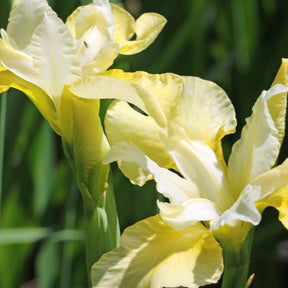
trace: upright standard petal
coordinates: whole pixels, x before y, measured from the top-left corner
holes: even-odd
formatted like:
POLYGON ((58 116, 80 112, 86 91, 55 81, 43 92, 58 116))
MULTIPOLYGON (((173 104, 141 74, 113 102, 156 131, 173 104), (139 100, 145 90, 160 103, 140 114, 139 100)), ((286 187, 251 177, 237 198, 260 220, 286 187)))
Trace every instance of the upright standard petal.
POLYGON ((7 28, 7 32, 9 36, 10 41, 14 48, 23 52, 29 55, 29 50, 28 45, 30 44, 32 36, 35 30, 42 21, 43 20, 44 12, 49 13, 52 11, 48 4, 46 0, 15 0, 13 2, 12 9, 10 14, 9 21, 7 28))
POLYGON ((213 237, 208 230, 201 225, 194 225, 182 231, 176 231, 162 221, 159 216, 154 216, 140 222, 126 229, 122 235, 120 247, 106 254, 97 262, 92 266, 92 286, 96 288, 109 288, 113 287, 124 288, 142 288, 177 287, 181 286, 191 288, 196 288, 208 284, 214 283, 218 281, 221 275, 223 268, 221 249, 219 244, 213 237))
POLYGON ((183 77, 184 83, 184 88, 179 105, 178 124, 176 127, 180 126, 184 128, 189 138, 195 140, 205 140, 205 142, 213 148, 215 145, 216 138, 219 131, 222 127, 224 133, 222 136, 235 132, 236 120, 235 112, 231 102, 226 94, 219 86, 212 82, 195 77, 183 77))
POLYGON ((145 49, 152 44, 159 34, 165 25, 167 21, 164 17, 156 13, 147 13, 143 14, 136 20, 135 24, 131 21, 127 20, 125 13, 122 21, 122 13, 115 13, 112 15, 117 17, 115 21, 119 22, 123 21, 123 24, 118 25, 121 27, 126 26, 128 32, 122 34, 118 33, 118 38, 115 39, 120 46, 120 54, 130 55, 138 53, 145 49), (131 32, 133 28, 136 35, 136 40, 124 39, 121 41, 120 37, 129 37, 133 35, 131 32))
POLYGON ((111 65, 118 54, 119 50, 119 45, 113 42, 107 26, 107 22, 104 16, 92 3, 91 5, 81 6, 76 9, 67 19, 66 24, 77 43, 80 65, 82 69, 82 75, 87 75, 96 74, 105 70, 111 65))
POLYGON ((277 159, 280 147, 278 136, 278 131, 272 118, 267 103, 267 101, 273 97, 277 97, 278 94, 281 99, 281 93, 287 92, 287 88, 284 86, 279 84, 262 93, 253 108, 253 113, 251 117, 247 119, 247 125, 242 129, 241 139, 233 145, 232 151, 228 163, 228 179, 230 188, 236 198, 238 197, 243 188, 254 178, 270 169, 277 159))
POLYGON ((107 30, 108 30, 110 35, 110 39, 113 39, 114 29, 114 23, 112 14, 112 10, 110 5, 109 0, 93 0, 93 2, 96 8, 101 12, 104 17, 106 21, 107 30))
POLYGON ((54 12, 48 13, 44 13, 43 21, 41 23, 34 32, 30 46, 31 56, 32 54, 35 70, 35 76, 41 84, 41 88, 52 98, 55 103, 56 109, 60 108, 61 95, 65 84, 71 83, 79 77, 80 73, 79 63, 77 63, 77 52, 74 40, 65 24, 60 20, 54 12))

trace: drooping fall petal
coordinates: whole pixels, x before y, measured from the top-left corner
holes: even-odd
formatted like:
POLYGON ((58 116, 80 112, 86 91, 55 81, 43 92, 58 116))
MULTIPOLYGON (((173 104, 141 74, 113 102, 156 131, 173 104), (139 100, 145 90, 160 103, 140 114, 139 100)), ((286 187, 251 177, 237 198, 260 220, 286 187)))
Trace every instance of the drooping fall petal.
POLYGON ((176 231, 162 221, 160 216, 154 216, 140 222, 126 229, 122 235, 120 247, 106 254, 97 262, 92 266, 92 287, 105 288, 115 287, 124 288, 142 288, 177 287, 182 286, 191 288, 195 288, 203 285, 217 282, 221 275, 223 268, 221 250, 220 246, 207 229, 200 225, 194 225, 182 231, 176 231))
POLYGON ((125 101, 134 104, 148 114, 153 116, 156 122, 161 126, 165 126, 167 120, 162 110, 160 105, 154 95, 150 91, 146 89, 141 85, 137 83, 130 82, 111 77, 105 76, 99 76, 95 77, 85 77, 73 83, 69 86, 70 91, 76 96, 88 99, 117 99, 125 101))

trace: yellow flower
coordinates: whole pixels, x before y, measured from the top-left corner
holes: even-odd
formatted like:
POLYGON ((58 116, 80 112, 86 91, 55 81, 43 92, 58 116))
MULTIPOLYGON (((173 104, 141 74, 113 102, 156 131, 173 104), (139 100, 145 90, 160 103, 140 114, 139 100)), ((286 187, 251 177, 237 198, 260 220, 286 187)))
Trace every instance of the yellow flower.
MULTIPOLYGON (((72 151, 66 151, 77 164, 82 181, 88 182, 88 170, 102 159, 109 146, 103 131, 98 114, 100 103, 98 99, 103 98, 118 98, 127 100, 125 91, 130 89, 132 97, 136 99, 141 98, 134 85, 114 78, 100 74, 108 69, 119 54, 132 54, 140 52, 147 47, 154 41, 166 22, 165 18, 155 13, 147 13, 142 15, 136 20, 124 9, 114 4, 110 5, 108 0, 94 0, 94 4, 79 7, 70 15, 65 23, 58 17, 45 0, 14 0, 7 30, 1 29, 0 48, 0 93, 12 87, 22 91, 28 96, 47 120, 56 133, 62 137, 72 151), (93 81, 97 84, 96 91, 92 97, 86 95, 85 88, 81 92, 82 82, 93 81), (77 91, 77 97, 73 94, 71 86, 77 91), (135 33, 135 40, 130 40, 135 33)), ((130 102, 139 105, 139 101, 131 99, 130 102)))
POLYGON ((105 162, 119 161, 124 172, 136 183, 142 184, 153 176, 157 184, 157 190, 167 198, 168 202, 157 202, 161 214, 137 223, 124 231, 119 248, 106 254, 93 266, 92 273, 93 287, 196 287, 219 281, 223 268, 221 249, 216 240, 220 241, 222 247, 236 251, 244 242, 250 229, 261 221, 261 212, 268 206, 272 206, 279 210, 279 219, 288 229, 288 193, 288 160, 274 168, 284 134, 287 87, 278 83, 287 84, 287 59, 283 63, 274 82, 274 86, 267 91, 263 91, 253 107, 253 112, 242 131, 241 138, 234 144, 227 166, 222 155, 221 140, 223 136, 234 131, 236 124, 234 109, 223 90, 211 82, 192 77, 183 77, 184 82, 183 91, 178 101, 169 102, 169 97, 162 96, 162 108, 173 112, 167 126, 159 127, 152 117, 137 112, 123 102, 115 101, 107 113, 106 126, 111 143, 115 144, 104 158, 105 162), (150 126, 142 131, 140 123, 150 126), (122 142, 128 133, 131 135, 126 142, 122 142), (135 165, 130 168, 129 163, 135 165))

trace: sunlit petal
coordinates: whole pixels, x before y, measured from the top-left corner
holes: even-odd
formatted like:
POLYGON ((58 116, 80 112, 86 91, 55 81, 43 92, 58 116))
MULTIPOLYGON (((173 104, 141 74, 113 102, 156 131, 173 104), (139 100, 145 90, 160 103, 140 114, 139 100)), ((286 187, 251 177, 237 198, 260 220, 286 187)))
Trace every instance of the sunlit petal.
POLYGON ((48 4, 46 0, 17 0, 13 2, 12 9, 10 14, 9 21, 7 28, 7 32, 9 36, 11 43, 15 48, 28 54, 29 54, 29 50, 27 47, 29 44, 36 28, 42 22, 45 11, 49 13, 52 11, 48 4))
MULTIPOLYGON (((179 102, 183 92, 183 78, 178 75, 170 73, 158 74, 150 74, 146 72, 139 71, 132 73, 126 73, 121 70, 117 69, 113 69, 103 73, 103 75, 117 78, 126 81, 132 82, 140 85, 150 92, 155 98, 159 104, 161 108, 161 113, 165 114, 167 121, 171 121, 175 117, 175 113, 178 113, 177 106, 179 102)), ((152 117, 154 115, 148 115, 152 117)))
POLYGON ((257 209, 255 203, 260 199, 261 191, 261 187, 257 186, 247 185, 237 200, 232 206, 232 207, 228 209, 216 220, 211 222, 211 231, 219 229, 219 227, 230 223, 234 221, 243 221, 248 222, 254 225, 258 225, 261 220, 261 215, 257 209))
POLYGON ((215 146, 215 140, 218 133, 221 128, 223 129, 224 135, 234 132, 236 124, 235 112, 231 102, 226 94, 219 86, 212 82, 195 77, 183 77, 184 81, 184 89, 179 106, 178 125, 184 128, 189 138, 194 140, 198 139, 200 140, 204 139, 211 147, 215 146))
POLYGON ((96 7, 103 15, 106 21, 106 25, 110 35, 110 39, 113 39, 114 28, 114 24, 111 7, 109 1, 110 0, 93 0, 93 2, 96 7))
MULTIPOLYGON (((120 45, 120 53, 128 55, 138 53, 145 49, 153 43, 156 38, 163 28, 167 21, 164 17, 158 14, 154 13, 145 13, 140 16, 136 21, 134 27, 134 31, 136 35, 136 39, 128 41, 123 40, 118 42, 120 45)), ((123 19, 124 23, 122 25, 124 26, 133 24, 131 21, 127 22, 127 18, 123 19)), ((132 29, 132 27, 129 27, 126 35, 130 37, 131 33, 129 33, 132 29)))
POLYGON ((164 135, 162 139, 166 146, 167 150, 172 157, 181 174, 192 183, 197 186, 200 192, 200 196, 214 202, 218 208, 223 211, 229 207, 230 207, 234 200, 231 196, 227 186, 224 170, 221 164, 218 160, 214 152, 204 141, 194 140, 190 140, 182 129, 179 129, 179 133, 172 137, 166 138, 164 135))
POLYGON ((109 148, 109 144, 103 131, 99 114, 99 100, 90 100, 89 102, 85 99, 71 95, 68 89, 65 89, 61 100, 61 122, 63 133, 62 138, 68 143, 70 148, 72 149, 70 157, 73 157, 74 164, 77 170, 76 175, 80 177, 81 181, 86 184, 90 180, 89 177, 91 171, 98 162, 102 161, 103 155, 105 155, 109 148))
POLYGON ((158 206, 160 210, 160 214, 162 219, 169 225, 174 229, 179 231, 185 229, 189 226, 194 224, 200 221, 206 221, 216 219, 219 217, 219 211, 217 211, 217 208, 214 203, 206 199, 202 198, 198 198, 196 199, 191 199, 185 202, 180 204, 176 203, 168 203, 158 202, 158 206))
POLYGON ((271 194, 275 191, 287 185, 288 183, 288 158, 283 164, 276 167, 260 175, 254 179, 249 183, 252 185, 259 186, 261 187, 261 191, 260 198, 261 199, 271 194))
POLYGON ((114 20, 114 26, 115 26, 113 39, 117 43, 130 40, 133 36, 134 34, 134 29, 135 21, 132 15, 129 13, 124 9, 118 5, 112 4, 111 5, 113 18, 114 20))
POLYGON ((39 110, 46 119, 47 119, 51 126, 57 134, 62 135, 62 129, 60 128, 58 116, 56 112, 54 104, 49 96, 45 92, 35 85, 31 84, 32 83, 26 81, 7 70, 0 70, 0 91, 2 92, 7 90, 10 88, 14 88, 19 90, 26 94, 39 110))
POLYGON ((121 246, 113 251, 107 253, 96 263, 92 266, 92 286, 106 288, 114 287, 125 288, 142 288, 177 287, 181 286, 191 288, 196 288, 200 286, 217 282, 221 275, 223 268, 221 250, 220 246, 207 229, 200 225, 190 227, 182 231, 176 231, 162 221, 158 215, 137 223, 126 229, 121 239, 121 246))
MULTIPOLYGON (((169 168, 174 167, 174 163, 170 155, 166 152, 165 148, 160 140, 159 135, 160 128, 153 119, 138 112, 125 102, 119 101, 114 101, 109 107, 106 113, 105 120, 105 127, 108 139, 111 145, 112 146, 122 141, 130 142, 133 143, 151 159, 156 162, 159 166, 169 168)), ((142 179, 145 183, 144 174, 145 172, 139 167, 135 167, 136 164, 130 165, 133 163, 122 162, 118 162, 119 167, 130 180, 134 183, 136 183, 138 179, 142 179), (138 171, 143 177, 137 175, 138 171)))
POLYGON ((279 211, 279 219, 286 228, 287 230, 288 228, 288 184, 280 189, 271 194, 257 203, 257 205, 258 209, 262 212, 266 207, 271 206, 275 208, 279 211))
POLYGON ((107 27, 107 22, 104 16, 95 6, 96 5, 92 5, 80 6, 67 18, 66 24, 72 35, 77 41, 79 56, 79 60, 83 75, 94 74, 105 70, 110 66, 111 66, 119 51, 119 46, 117 43, 113 43, 107 27))
POLYGON ((247 119, 247 125, 242 129, 241 139, 233 145, 232 151, 229 159, 228 168, 228 178, 230 187, 236 197, 237 197, 243 188, 254 178, 268 170, 275 162, 278 156, 280 145, 278 138, 278 131, 272 118, 267 105, 267 100, 277 96, 281 97, 281 93, 286 92, 287 88, 281 85, 277 85, 266 91, 264 91, 258 99, 253 108, 253 113, 251 117, 247 119))
MULTIPOLYGON (((276 97, 271 97, 267 102, 270 113, 273 120, 278 131, 278 139, 281 144, 284 137, 285 131, 286 110, 287 106, 287 93, 285 92, 280 95, 274 96, 276 97)), ((286 86, 287 88, 288 86, 288 59, 283 58, 282 61, 281 65, 273 82, 272 85, 273 86, 277 84, 281 84, 286 86)))
MULTIPOLYGON (((0 59, 1 65, 5 67, 16 75, 27 81, 29 81, 35 84, 35 85, 39 85, 39 84, 35 78, 35 73, 33 65, 33 61, 32 57, 29 56, 24 53, 13 48, 10 44, 10 43, 0 38, 0 59)), ((2 35, 6 33, 2 30, 2 35)))
POLYGON ((140 84, 126 81, 120 80, 116 78, 105 76, 97 76, 95 77, 85 77, 71 84, 69 88, 72 93, 77 96, 88 99, 117 99, 125 101, 134 104, 148 114, 151 115, 160 126, 165 126, 166 122, 166 118, 156 98, 153 94, 140 84))
POLYGON ((34 32, 31 43, 30 49, 34 62, 35 71, 37 78, 41 83, 41 87, 51 96, 58 110, 60 106, 60 99, 64 85, 70 83, 76 79, 80 73, 79 66, 77 62, 77 53, 74 41, 68 29, 62 21, 58 18, 56 14, 51 12, 50 14, 45 13, 43 20, 34 32))
POLYGON ((104 163, 112 162, 118 160, 130 162, 135 163, 153 175, 157 184, 157 190, 169 199, 171 202, 180 203, 192 198, 199 197, 199 194, 196 186, 192 183, 172 172, 167 169, 159 167, 155 162, 150 159, 140 150, 134 145, 123 142, 121 142, 116 145, 112 147, 104 158, 104 163))

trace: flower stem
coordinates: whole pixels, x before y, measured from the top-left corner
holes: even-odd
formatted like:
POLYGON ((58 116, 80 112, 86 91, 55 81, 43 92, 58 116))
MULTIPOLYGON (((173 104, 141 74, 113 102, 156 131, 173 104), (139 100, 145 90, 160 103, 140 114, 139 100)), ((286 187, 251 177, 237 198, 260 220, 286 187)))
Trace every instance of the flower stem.
POLYGON ((65 155, 70 165, 82 196, 86 226, 86 256, 87 272, 89 287, 91 287, 91 276, 90 274, 92 265, 105 253, 119 246, 120 238, 120 231, 117 211, 112 183, 109 175, 110 165, 104 165, 101 160, 97 163, 89 171, 89 180, 81 179, 81 171, 74 156, 71 146, 62 138, 62 143, 65 155))
POLYGON ((229 247, 229 245, 222 245, 223 249, 224 267, 224 271, 222 281, 222 288, 246 288, 247 286, 249 268, 252 242, 254 234, 254 227, 252 227, 246 239, 240 246, 236 247, 229 247))

